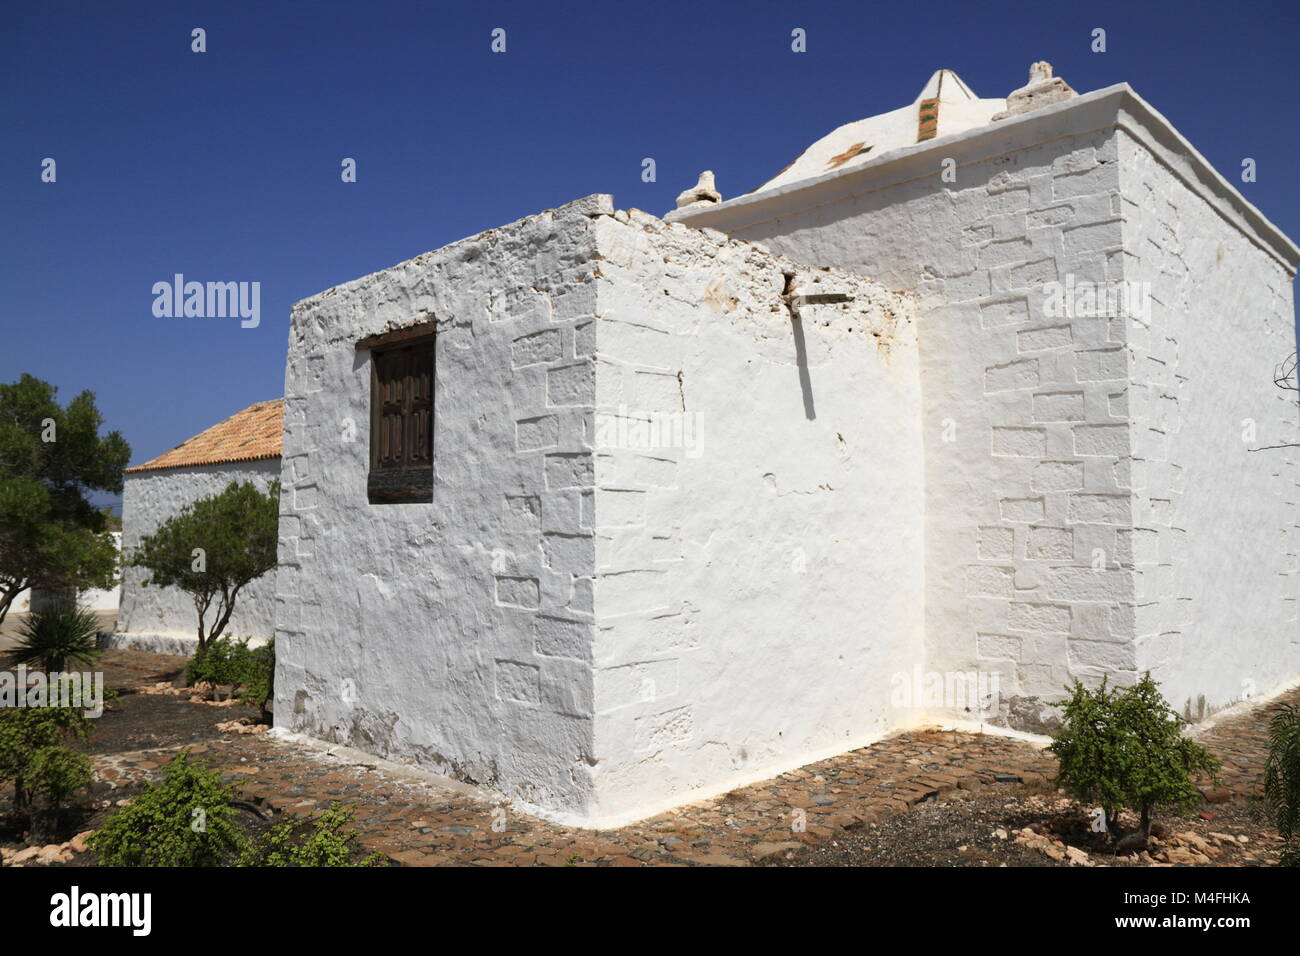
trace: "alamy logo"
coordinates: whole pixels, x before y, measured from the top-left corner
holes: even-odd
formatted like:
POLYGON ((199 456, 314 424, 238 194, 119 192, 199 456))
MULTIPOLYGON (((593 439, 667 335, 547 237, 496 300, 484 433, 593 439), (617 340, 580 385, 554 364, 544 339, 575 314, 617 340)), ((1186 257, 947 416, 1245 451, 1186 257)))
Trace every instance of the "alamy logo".
POLYGON ((1112 283, 1097 283, 1086 280, 1077 280, 1073 274, 1067 274, 1065 282, 1048 282, 1043 287, 1043 314, 1050 318, 1103 317, 1146 319, 1150 311, 1150 283, 1124 280, 1112 283))
POLYGON ((172 282, 163 281, 155 282, 151 290, 154 296, 153 315, 160 318, 183 317, 213 318, 240 317, 242 328, 256 328, 260 323, 260 282, 210 282, 185 281, 183 274, 175 274, 172 282))
POLYGON ((597 412, 595 423, 595 446, 604 449, 661 450, 681 450, 687 458, 699 458, 703 452, 702 420, 695 413, 629 410, 627 406, 620 405, 617 412, 597 412))
POLYGON ((985 720, 999 713, 1000 696, 999 675, 996 671, 922 671, 920 665, 915 665, 912 672, 897 672, 891 676, 891 706, 900 710, 965 710, 985 720))
POLYGON ((81 893, 78 886, 73 885, 68 893, 56 893, 51 898, 50 925, 56 927, 130 927, 136 937, 148 936, 151 931, 151 893, 81 893))
POLYGON ((104 676, 102 672, 75 673, 53 672, 49 674, 39 671, 29 672, 23 664, 14 672, 0 670, 0 709, 19 708, 35 709, 52 707, 81 709, 84 716, 94 719, 102 716, 104 705, 104 676))

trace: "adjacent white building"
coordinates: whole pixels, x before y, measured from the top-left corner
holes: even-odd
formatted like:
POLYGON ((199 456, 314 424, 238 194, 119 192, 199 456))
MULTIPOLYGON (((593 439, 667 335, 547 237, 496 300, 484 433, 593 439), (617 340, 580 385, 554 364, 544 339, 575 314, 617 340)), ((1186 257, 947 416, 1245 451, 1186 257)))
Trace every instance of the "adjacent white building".
MULTIPOLYGON (((1295 350, 1292 284, 1300 251, 1126 84, 1080 96, 1038 63, 1028 85, 1005 98, 980 99, 950 71, 937 72, 911 105, 834 130, 757 191, 722 202, 707 175, 664 221, 595 195, 475 236, 301 301, 292 311, 281 460, 137 470, 127 482, 127 542, 224 467, 282 476, 281 553, 275 583, 276 724, 490 787, 530 810, 589 826, 609 825, 736 786, 934 719, 1042 732, 1068 680, 1129 682, 1148 669, 1193 720, 1300 676, 1298 481, 1296 398, 1274 387, 1274 368, 1295 350)), ((122 599, 125 630, 160 629, 183 615, 128 586, 122 599)))
MULTIPOLYGON (((128 556, 141 539, 193 501, 221 492, 232 482, 252 481, 264 489, 279 477, 283 403, 278 399, 253 405, 207 429, 159 457, 125 470, 122 546, 128 556)), ((110 645, 170 653, 191 654, 197 646, 197 613, 190 595, 172 587, 143 586, 148 571, 130 566, 123 568, 119 614, 110 645)), ((230 635, 262 643, 274 635, 274 570, 251 583, 240 595, 227 630, 230 635)))

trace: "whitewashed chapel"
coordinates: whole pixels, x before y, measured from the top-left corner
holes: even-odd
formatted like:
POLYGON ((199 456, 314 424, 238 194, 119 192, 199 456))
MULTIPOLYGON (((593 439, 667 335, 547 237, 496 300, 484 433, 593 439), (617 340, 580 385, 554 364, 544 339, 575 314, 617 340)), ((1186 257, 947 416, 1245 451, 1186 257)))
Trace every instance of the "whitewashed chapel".
POLYGON ((282 542, 275 603, 278 725, 488 786, 531 810, 587 825, 624 821, 861 745, 898 728, 943 719, 1041 732, 1069 679, 1130 681, 1148 669, 1193 720, 1300 676, 1296 448, 1296 398, 1274 386, 1274 368, 1295 349, 1292 283, 1300 251, 1127 84, 1079 95, 1037 63, 1027 85, 1006 98, 980 99, 951 71, 938 71, 911 105, 835 129, 758 190, 723 202, 707 174, 664 221, 595 195, 481 234, 306 299, 293 309, 284 404, 282 542))

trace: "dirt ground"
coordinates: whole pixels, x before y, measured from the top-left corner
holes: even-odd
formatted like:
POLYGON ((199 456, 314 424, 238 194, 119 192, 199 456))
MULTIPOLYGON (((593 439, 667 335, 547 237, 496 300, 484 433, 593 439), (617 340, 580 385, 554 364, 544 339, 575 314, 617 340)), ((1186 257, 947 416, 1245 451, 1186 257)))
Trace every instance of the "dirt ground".
MULTIPOLYGON (((1279 842, 1274 829, 1254 819, 1248 807, 1235 804, 1216 806, 1187 815, 1158 817, 1157 829, 1165 839, 1154 839, 1147 853, 1115 855, 1110 838, 1092 830, 1086 809, 1062 794, 1027 794, 1017 786, 1002 796, 960 793, 940 803, 923 803, 909 812, 852 830, 822 845, 789 852, 770 861, 770 865, 799 866, 1113 866, 1173 865, 1168 853, 1173 848, 1175 860, 1191 865, 1252 866, 1277 864, 1279 842), (1181 850, 1199 853, 1207 859, 1178 859, 1181 850), (1024 837, 1018 832, 1030 827, 1045 840, 1024 837), (1067 847, 1087 854, 1072 859, 1067 847), (1047 853, 1048 846, 1061 855, 1059 860, 1047 853)), ((1124 819, 1128 826, 1135 826, 1136 819, 1124 819)))

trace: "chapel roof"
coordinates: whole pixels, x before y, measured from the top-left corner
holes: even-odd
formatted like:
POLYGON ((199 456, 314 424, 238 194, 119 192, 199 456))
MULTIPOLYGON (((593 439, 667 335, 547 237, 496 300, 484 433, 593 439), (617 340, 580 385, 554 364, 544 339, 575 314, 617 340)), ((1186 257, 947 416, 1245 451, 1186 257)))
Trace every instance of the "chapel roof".
POLYGON ((274 458, 281 456, 283 424, 283 398, 254 404, 199 433, 171 450, 144 463, 126 469, 126 473, 274 458))
POLYGON ((939 69, 932 75, 911 104, 898 109, 845 124, 815 142, 787 167, 751 192, 760 192, 829 173, 877 158, 885 152, 988 124, 995 115, 1005 110, 1007 101, 1003 98, 980 98, 953 70, 939 69))

